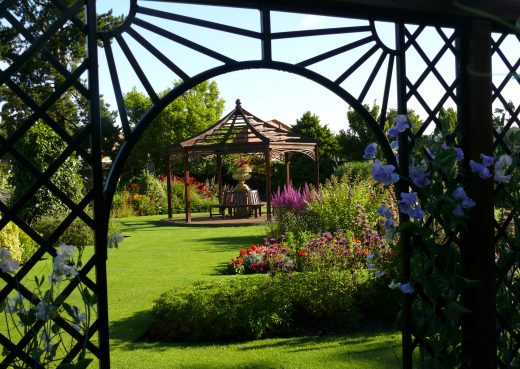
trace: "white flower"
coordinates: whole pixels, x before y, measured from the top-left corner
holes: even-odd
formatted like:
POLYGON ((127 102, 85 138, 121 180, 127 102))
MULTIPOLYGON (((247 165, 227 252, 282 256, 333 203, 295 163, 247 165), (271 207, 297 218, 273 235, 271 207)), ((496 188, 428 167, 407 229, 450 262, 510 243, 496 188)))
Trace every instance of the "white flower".
POLYGON ((37 319, 44 321, 46 321, 50 319, 53 308, 51 304, 46 301, 41 301, 35 308, 35 314, 37 319))
POLYGON ((0 247, 0 270, 5 273, 12 273, 16 271, 20 266, 20 265, 16 260, 12 259, 10 253, 8 249, 3 247, 0 247))
POLYGON ((512 165, 512 157, 506 154, 502 154, 497 160, 495 164, 495 169, 501 170, 505 167, 508 167, 512 165))
POLYGON ((120 233, 122 232, 117 232, 109 237, 107 241, 107 248, 118 248, 119 243, 123 242, 124 238, 124 236, 120 233))
POLYGON ((395 289, 399 288, 400 284, 400 283, 395 282, 395 280, 391 280, 393 281, 390 283, 388 287, 391 289, 395 289))
POLYGON ((62 256, 65 258, 70 258, 74 256, 74 254, 75 246, 71 245, 68 245, 64 243, 62 243, 59 245, 60 249, 57 253, 57 255, 62 256))
POLYGON ((496 169, 494 175, 494 180, 499 183, 509 183, 511 179, 512 175, 511 174, 507 175, 506 175, 502 169, 496 169))

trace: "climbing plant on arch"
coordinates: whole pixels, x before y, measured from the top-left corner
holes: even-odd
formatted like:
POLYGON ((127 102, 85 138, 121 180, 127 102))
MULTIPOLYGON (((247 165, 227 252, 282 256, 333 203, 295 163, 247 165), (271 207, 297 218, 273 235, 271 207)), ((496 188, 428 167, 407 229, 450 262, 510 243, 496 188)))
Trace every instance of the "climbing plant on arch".
MULTIPOLYGON (((33 1, 24 1, 30 6, 23 8, 14 0, 4 0, 0 5, 0 30, 14 41, 15 48, 2 50, 0 81, 3 102, 7 96, 17 100, 22 110, 3 109, 2 123, 7 116, 17 123, 13 130, 1 132, 0 160, 15 160, 34 176, 25 193, 9 202, 0 202, 0 229, 12 221, 40 245, 29 260, 13 274, 2 268, 0 302, 18 293, 36 305, 40 302, 28 286, 27 276, 43 256, 57 256, 56 240, 75 219, 80 219, 95 231, 95 253, 70 280, 56 304, 63 303, 81 282, 96 296, 97 316, 82 335, 58 315, 51 318, 73 342, 73 349, 61 359, 64 363, 72 360, 85 348, 97 359, 101 368, 109 368, 108 302, 106 280, 106 254, 109 209, 119 176, 126 160, 141 134, 170 102, 202 81, 233 71, 260 68, 286 71, 309 79, 337 94, 363 117, 374 133, 385 158, 405 178, 409 176, 410 153, 414 141, 439 124, 438 114, 444 105, 457 106, 458 128, 447 135, 457 136, 466 154, 464 165, 468 168, 470 159, 479 160, 481 153, 492 155, 500 150, 518 159, 518 146, 510 145, 510 132, 519 126, 520 103, 516 108, 507 101, 505 91, 510 87, 518 88, 519 80, 510 78, 517 74, 520 62, 509 55, 506 49, 520 46, 508 23, 519 12, 514 2, 503 0, 500 7, 492 8, 490 1, 478 1, 478 11, 448 2, 424 1, 391 6, 385 1, 365 1, 345 0, 312 2, 236 0, 186 1, 193 3, 247 8, 258 17, 258 27, 242 28, 225 21, 214 21, 179 14, 172 8, 158 6, 152 2, 131 0, 129 14, 117 28, 99 32, 96 21, 96 1, 51 0, 38 3, 38 10, 53 14, 44 22, 37 22, 31 14, 33 1), (101 170, 100 73, 98 66, 102 60, 107 66, 111 89, 115 99, 125 141, 106 178, 101 170), (44 167, 36 166, 17 149, 17 144, 38 121, 47 124, 67 144, 67 148, 44 167), (69 212, 48 237, 41 237, 20 214, 25 205, 42 188, 49 190, 69 212), (405 115, 410 103, 418 104, 426 115, 421 129, 399 137, 399 155, 397 160, 383 130, 390 101, 396 101, 398 112, 405 115), (302 30, 274 31, 275 11, 299 12, 357 19, 356 25, 302 30), (90 170, 92 187, 78 200, 71 199, 53 180, 53 176, 69 157, 79 155, 90 170), (167 22, 183 24, 249 41, 258 52, 252 57, 239 57, 219 45, 199 42, 171 30, 167 22), (123 100, 125 75, 121 72, 124 61, 154 103, 135 127, 130 127, 123 100), (282 43, 343 34, 346 39, 336 47, 307 56, 288 58, 278 51, 282 43), (68 118, 59 114, 59 102, 71 97, 86 100, 88 123, 73 133, 64 128, 68 118), (166 95, 160 97, 149 78, 153 65, 144 63, 141 53, 146 53, 170 73, 171 78, 183 81, 166 95), (190 71, 165 50, 180 46, 211 62, 199 70, 190 71), (88 41, 72 64, 55 45, 78 33, 88 41), (378 87, 381 80, 381 120, 377 121, 362 107, 369 93, 378 87), (59 78, 41 94, 36 94, 27 79, 50 70, 59 78), (377 34, 377 21, 393 22, 395 46, 387 46, 377 34), (345 55, 352 55, 340 73, 334 74, 321 67, 345 55), (502 125, 493 127, 491 120, 493 103, 508 113, 502 125), (372 66, 357 91, 350 82, 367 65, 372 66), (440 92, 435 98, 424 96, 424 88, 432 79, 440 92), (434 50, 423 38, 427 34, 436 38, 439 47, 434 50), (421 64, 411 74, 411 59, 421 64), (493 75, 498 66, 506 73, 493 75), (91 149, 84 149, 86 141, 91 149)), ((518 208, 509 208, 506 216, 494 219, 493 185, 477 179, 469 195, 477 204, 467 221, 467 230, 456 241, 461 254, 460 263, 461 277, 478 282, 480 288, 464 291, 464 305, 469 311, 456 326, 464 359, 459 366, 475 368, 505 367, 518 362, 519 330, 514 309, 504 309, 495 298, 497 289, 509 291, 510 304, 516 306, 519 296, 517 292, 518 244, 512 237, 518 233, 518 208), (502 340, 508 340, 509 352, 498 351, 502 340), (495 265, 495 247, 499 247, 501 257, 495 265)), ((404 294, 402 304, 403 368, 411 368, 414 349, 420 347, 428 355, 431 331, 418 331, 413 321, 415 301, 429 305, 437 303, 429 295, 404 294)), ((30 365, 29 346, 31 335, 14 339, 0 332, 0 342, 8 352, 1 365, 7 366, 16 361, 30 365)), ((401 238, 402 282, 409 281, 411 272, 410 254, 416 246, 413 237, 401 238)), ((397 193, 407 192, 409 184, 403 179, 396 184, 397 193)), ((452 349, 446 347, 439 351, 440 359, 452 349)), ((444 312, 429 309, 440 320, 444 312)), ((38 333, 42 323, 36 323, 32 334, 38 333)), ((467 169, 468 180, 475 176, 467 169)), ((407 221, 406 214, 401 214, 401 221, 407 221)), ((167 5, 176 1, 162 1, 167 5)))

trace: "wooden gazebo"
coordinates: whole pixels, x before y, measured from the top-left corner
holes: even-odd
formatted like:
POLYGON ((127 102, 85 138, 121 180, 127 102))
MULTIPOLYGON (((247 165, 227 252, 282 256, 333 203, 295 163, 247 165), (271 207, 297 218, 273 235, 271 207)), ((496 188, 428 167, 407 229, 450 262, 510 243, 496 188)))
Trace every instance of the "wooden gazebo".
POLYGON ((283 159, 285 163, 286 184, 290 185, 290 161, 292 153, 303 153, 315 161, 315 184, 319 184, 319 164, 318 145, 315 140, 291 132, 278 124, 272 124, 260 119, 242 108, 240 100, 236 100, 236 108, 215 124, 204 131, 186 140, 170 146, 167 156, 167 163, 168 173, 167 177, 168 193, 168 216, 172 219, 171 181, 171 156, 182 157, 184 165, 184 174, 186 209, 186 222, 191 222, 189 178, 190 168, 190 159, 194 156, 204 156, 215 155, 217 163, 217 177, 219 197, 219 202, 222 201, 222 155, 237 153, 261 154, 265 158, 267 215, 271 215, 271 159, 283 159))

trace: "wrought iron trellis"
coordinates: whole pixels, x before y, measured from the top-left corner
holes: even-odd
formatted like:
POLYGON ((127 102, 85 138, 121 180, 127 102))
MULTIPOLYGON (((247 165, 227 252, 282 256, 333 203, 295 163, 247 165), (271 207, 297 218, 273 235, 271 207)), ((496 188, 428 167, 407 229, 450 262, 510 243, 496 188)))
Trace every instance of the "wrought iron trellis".
MULTIPOLYGON (((419 138, 431 125, 439 125, 438 112, 449 100, 457 105, 466 152, 475 159, 480 152, 499 150, 518 155, 504 137, 511 128, 519 124, 520 107, 513 108, 505 99, 503 91, 518 70, 520 60, 509 61, 502 45, 513 37, 503 28, 491 37, 491 23, 483 18, 476 19, 449 6, 432 17, 430 12, 432 4, 426 1, 424 9, 412 5, 407 9, 398 9, 374 0, 368 6, 349 1, 320 3, 280 1, 190 1, 196 3, 249 7, 259 10, 260 26, 258 30, 251 30, 156 8, 144 1, 131 0, 128 17, 118 29, 105 32, 96 30, 96 1, 79 1, 49 0, 47 6, 54 6, 62 12, 47 28, 35 33, 23 27, 23 14, 13 14, 14 0, 4 0, 0 5, 2 24, 22 35, 27 47, 11 62, 1 66, 0 83, 19 97, 31 113, 12 135, 0 138, 0 157, 21 162, 36 178, 24 195, 9 204, 0 201, 0 229, 12 221, 41 246, 16 275, 17 283, 11 276, 1 273, 5 284, 0 292, 0 301, 15 290, 34 302, 34 296, 24 283, 24 279, 44 255, 55 255, 54 243, 69 225, 78 217, 95 231, 95 253, 65 290, 58 300, 64 302, 81 281, 98 296, 98 316, 88 331, 87 348, 104 369, 109 367, 108 305, 106 279, 106 240, 109 210, 117 181, 126 160, 141 134, 168 104, 198 83, 222 74, 246 69, 261 68, 285 71, 310 79, 336 94, 361 114, 376 136, 388 162, 398 167, 402 175, 408 171, 407 138, 400 137, 401 154, 397 163, 384 133, 384 124, 391 95, 396 96, 398 113, 405 113, 411 100, 420 105, 426 114, 423 126, 414 135, 419 138), (98 62, 98 42, 102 43, 125 140, 105 181, 101 168, 100 93, 98 62), (261 57, 243 60, 217 50, 216 45, 205 45, 175 33, 160 24, 165 21, 181 23, 253 40, 260 51, 261 57), (40 170, 17 150, 16 144, 39 119, 52 128, 68 146, 46 170, 40 170), (38 235, 18 214, 40 188, 47 188, 71 211, 48 238, 38 235), (276 32, 271 29, 273 11, 298 11, 364 19, 363 25, 318 29, 276 32), (63 80, 45 101, 36 101, 17 82, 17 74, 29 60, 37 56, 63 75, 63 80), (73 138, 47 113, 53 104, 70 88, 89 100, 89 124, 73 138), (130 124, 123 98, 124 92, 118 67, 121 60, 113 55, 116 44, 154 104, 136 125, 130 124), (76 151, 91 169, 93 188, 76 204, 52 180, 52 175, 76 151), (296 62, 277 59, 275 43, 329 35, 353 35, 355 40, 296 62), (55 33, 76 27, 87 36, 87 56, 73 71, 46 48, 55 33), (188 72, 149 38, 149 34, 158 35, 170 43, 188 48, 213 61, 216 66, 194 73, 188 72), (167 94, 161 97, 148 77, 147 66, 142 64, 129 40, 148 52, 182 82, 167 94), (344 54, 360 50, 360 55, 338 75, 330 76, 313 68, 344 54), (377 122, 362 105, 368 93, 375 88, 377 80, 383 80, 381 119, 377 122), (385 45, 377 35, 376 20, 395 22, 395 49, 385 45), (369 61, 375 62, 361 90, 355 95, 346 84, 369 61), (502 127, 492 130, 491 121, 491 98, 504 108, 509 117, 502 127), (491 54, 502 61, 508 71, 503 80, 494 80, 491 88, 491 54), (422 44, 421 37, 426 31, 436 34, 442 45, 433 56, 422 44), (443 94, 435 101, 426 101, 421 92, 427 81, 433 79, 443 94), (407 58, 413 51, 424 64, 424 69, 417 77, 407 73, 407 58), (454 76, 448 77, 439 68, 442 59, 449 55, 454 76), (479 77, 467 69, 468 64, 487 78, 479 77), (93 204, 93 217, 86 212, 87 206, 93 204), (88 138, 92 144, 87 151, 83 144, 88 138), (92 281, 88 273, 95 269, 96 279, 92 281), (479 47, 470 46, 476 39, 480 42, 479 47), (99 333, 97 344, 90 338, 99 333), (89 77, 85 87, 84 77, 89 77)), ((473 197, 481 202, 481 218, 471 220, 470 228, 478 231, 473 238, 460 240, 461 250, 477 249, 481 252, 462 252, 469 257, 462 261, 470 276, 485 281, 477 296, 466 296, 475 311, 462 325, 466 332, 476 322, 487 339, 472 338, 465 341, 466 352, 477 360, 475 365, 487 369, 496 359, 499 366, 506 367, 517 358, 519 337, 517 324, 511 312, 497 311, 498 330, 495 326, 493 301, 496 290, 512 290, 511 271, 518 267, 518 260, 514 257, 502 262, 497 269, 497 281, 491 271, 495 268, 494 247, 515 251, 517 246, 510 241, 510 228, 516 225, 517 212, 512 211, 499 222, 493 220, 492 188, 484 186, 475 190, 473 197), (500 339, 511 340, 512 349, 508 356, 495 357, 495 331, 500 339), (485 307, 479 306, 479 298, 489 302, 485 307)), ((421 334, 411 329, 412 298, 406 294, 403 298, 403 367, 411 368, 414 348, 423 342, 421 334)), ((29 337, 13 342, 0 333, 0 342, 9 352, 1 365, 6 366, 17 358, 29 362, 24 350, 29 337)), ((65 362, 78 353, 85 338, 57 316, 56 321, 76 343, 65 362)), ((411 266, 407 251, 414 246, 410 240, 403 240, 403 281, 409 278, 411 266)), ((398 183, 398 192, 406 190, 406 184, 398 183)), ((518 294, 510 293, 509 298, 518 301, 518 294)))

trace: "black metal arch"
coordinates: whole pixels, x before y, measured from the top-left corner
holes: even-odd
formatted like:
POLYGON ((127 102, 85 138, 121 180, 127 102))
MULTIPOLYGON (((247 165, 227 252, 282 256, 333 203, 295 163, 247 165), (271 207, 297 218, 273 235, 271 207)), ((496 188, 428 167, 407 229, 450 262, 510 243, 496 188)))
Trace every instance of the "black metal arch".
MULTIPOLYGON (((183 82, 164 96, 147 111, 123 145, 118 153, 110 170, 105 187, 105 196, 110 205, 112 197, 115 191, 118 179, 123 169, 125 162, 142 133, 164 108, 173 101, 187 91, 202 82, 223 74, 250 69, 269 69, 288 72, 307 78, 326 88, 341 98, 346 102, 363 117, 376 136, 385 156, 386 160, 397 167, 395 156, 386 137, 384 132, 381 127, 359 101, 353 97, 350 93, 328 79, 312 71, 302 67, 280 62, 260 60, 261 61, 253 61, 239 62, 232 65, 224 65, 208 70, 193 77, 183 82)), ((108 213, 111 206, 107 206, 108 213)))

